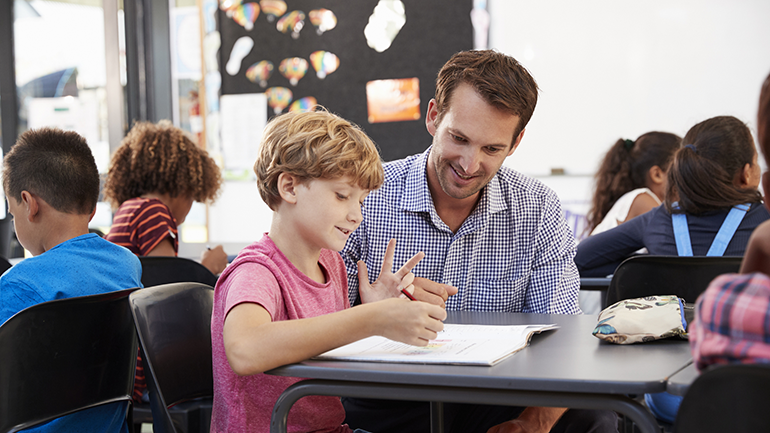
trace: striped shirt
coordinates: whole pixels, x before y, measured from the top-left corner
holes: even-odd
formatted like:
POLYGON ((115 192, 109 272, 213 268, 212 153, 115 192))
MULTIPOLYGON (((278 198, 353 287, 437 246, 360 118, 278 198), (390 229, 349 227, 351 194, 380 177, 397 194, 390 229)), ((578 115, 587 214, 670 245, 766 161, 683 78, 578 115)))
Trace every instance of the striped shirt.
POLYGON ((770 277, 761 273, 743 274, 733 274, 722 275, 714 280, 696 302, 695 318, 688 331, 693 359, 700 371, 712 364, 745 363, 770 363, 770 277))
POLYGON ((365 198, 363 222, 351 236, 341 254, 346 263, 351 306, 358 296, 357 260, 363 260, 368 268, 370 280, 377 279, 389 239, 397 238, 394 260, 394 271, 420 250, 427 254, 412 271, 416 276, 457 287, 458 294, 449 298, 446 304, 447 310, 580 314, 577 299, 580 281, 574 261, 576 242, 564 218, 558 198, 554 192, 539 182, 506 167, 501 167, 483 190, 477 206, 455 233, 438 217, 427 183, 426 166, 430 148, 423 153, 385 164, 385 184, 365 198))
POLYGON ((122 203, 113 218, 111 229, 105 237, 109 241, 127 248, 138 256, 148 255, 156 246, 166 238, 170 238, 175 252, 178 252, 178 241, 177 224, 168 207, 157 199, 133 198, 122 203))

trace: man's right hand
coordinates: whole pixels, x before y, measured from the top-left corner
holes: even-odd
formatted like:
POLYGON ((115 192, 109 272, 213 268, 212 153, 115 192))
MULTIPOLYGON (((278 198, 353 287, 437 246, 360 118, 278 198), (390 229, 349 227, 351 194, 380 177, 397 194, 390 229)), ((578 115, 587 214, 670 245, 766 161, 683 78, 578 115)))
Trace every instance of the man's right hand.
POLYGON ((413 282, 414 289, 413 296, 418 300, 440 306, 445 309, 447 297, 457 294, 458 288, 445 284, 437 283, 427 279, 426 278, 416 277, 413 282))

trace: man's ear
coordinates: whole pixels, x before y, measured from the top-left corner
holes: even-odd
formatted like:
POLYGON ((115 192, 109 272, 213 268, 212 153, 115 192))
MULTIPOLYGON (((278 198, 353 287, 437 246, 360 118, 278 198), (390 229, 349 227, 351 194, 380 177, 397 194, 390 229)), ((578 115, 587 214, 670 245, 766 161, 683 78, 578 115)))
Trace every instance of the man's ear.
POLYGON ((518 135, 514 141, 513 145, 507 155, 507 156, 511 156, 519 145, 520 144, 526 129, 525 127, 518 135))
POLYGON ((33 222, 38 215, 40 211, 40 204, 35 196, 26 190, 25 190, 21 192, 21 204, 26 214, 25 216, 28 221, 33 222))
POLYGON ((665 183, 666 179, 666 174, 658 165, 654 165, 649 169, 648 173, 650 180, 654 183, 659 185, 665 183))
POLYGON ((426 127, 429 133, 434 137, 438 126, 436 121, 438 118, 437 104, 434 98, 429 101, 426 116, 426 127))
POLYGON ((283 201, 293 204, 297 203, 296 189, 299 184, 299 180, 296 176, 286 173, 281 173, 278 178, 277 183, 278 191, 283 201))

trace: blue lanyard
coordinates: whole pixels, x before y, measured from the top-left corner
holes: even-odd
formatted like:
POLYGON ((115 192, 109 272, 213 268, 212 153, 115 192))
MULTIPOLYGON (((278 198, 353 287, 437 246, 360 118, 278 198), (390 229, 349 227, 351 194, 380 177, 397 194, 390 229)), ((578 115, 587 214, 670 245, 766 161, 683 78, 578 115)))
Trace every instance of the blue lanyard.
MULTIPOLYGON (((706 255, 709 256, 722 256, 750 207, 750 203, 749 204, 736 205, 731 209, 719 230, 706 255)), ((693 256, 692 248, 686 215, 682 213, 678 214, 672 214, 672 221, 678 256, 693 256)), ((674 209, 678 205, 674 203, 674 209)))

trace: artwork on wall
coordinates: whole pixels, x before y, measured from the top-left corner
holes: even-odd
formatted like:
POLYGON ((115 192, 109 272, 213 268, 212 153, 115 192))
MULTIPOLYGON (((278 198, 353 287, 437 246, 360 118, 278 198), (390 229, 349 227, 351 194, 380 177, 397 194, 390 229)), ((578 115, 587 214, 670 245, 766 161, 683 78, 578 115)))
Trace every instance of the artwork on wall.
POLYGON ((424 124, 424 112, 435 90, 435 78, 439 69, 455 52, 474 48, 474 33, 471 15, 474 5, 473 0, 311 0, 268 0, 256 1, 220 0, 217 18, 221 40, 219 63, 226 72, 222 74, 221 95, 264 93, 269 107, 266 111, 270 117, 289 111, 313 109, 319 105, 359 125, 378 145, 384 160, 393 160, 424 150, 432 142, 424 124))

